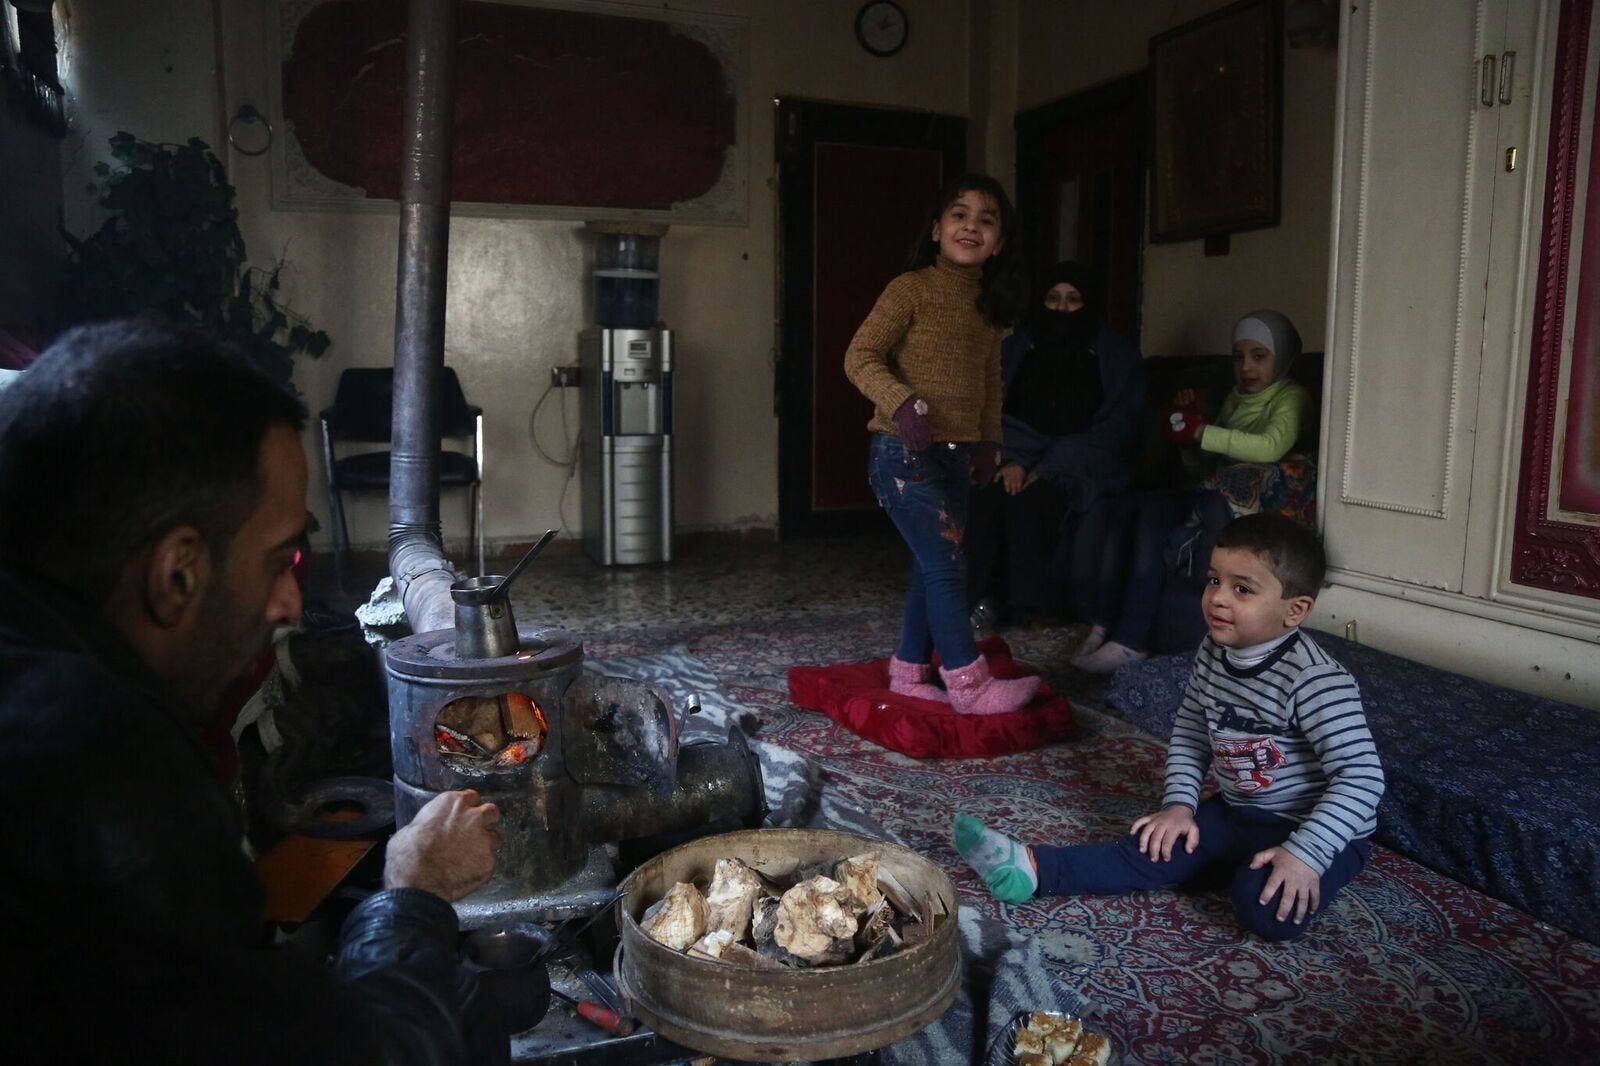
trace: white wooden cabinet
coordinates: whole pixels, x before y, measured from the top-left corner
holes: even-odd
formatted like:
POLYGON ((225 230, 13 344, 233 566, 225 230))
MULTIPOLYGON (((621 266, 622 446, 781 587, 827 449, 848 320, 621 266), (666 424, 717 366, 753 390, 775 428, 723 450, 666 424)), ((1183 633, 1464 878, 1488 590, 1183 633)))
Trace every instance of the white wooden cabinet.
POLYGON ((1347 6, 1341 53, 1338 166, 1320 495, 1326 543, 1335 569, 1412 586, 1480 597, 1489 594, 1504 491, 1514 376, 1536 252, 1541 88, 1556 0, 1357 0, 1347 6))
MULTIPOLYGON (((1600 8, 1564 6, 1562 0, 1352 0, 1342 6, 1336 164, 1319 504, 1332 570, 1310 623, 1433 665, 1600 709, 1600 600, 1514 582, 1512 560, 1540 265, 1553 90, 1568 91, 1573 72, 1556 68, 1564 11, 1570 34, 1600 34, 1600 8)), ((1595 73, 1592 60, 1584 83, 1592 122, 1595 73)))

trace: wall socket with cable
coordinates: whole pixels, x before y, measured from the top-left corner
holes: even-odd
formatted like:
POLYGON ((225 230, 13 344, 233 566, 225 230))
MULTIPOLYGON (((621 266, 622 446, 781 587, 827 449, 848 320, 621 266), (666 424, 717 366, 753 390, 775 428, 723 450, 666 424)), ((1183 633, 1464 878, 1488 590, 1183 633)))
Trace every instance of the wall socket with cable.
POLYGON ((578 387, 580 375, 578 366, 574 365, 551 367, 551 385, 558 388, 567 387, 578 387))

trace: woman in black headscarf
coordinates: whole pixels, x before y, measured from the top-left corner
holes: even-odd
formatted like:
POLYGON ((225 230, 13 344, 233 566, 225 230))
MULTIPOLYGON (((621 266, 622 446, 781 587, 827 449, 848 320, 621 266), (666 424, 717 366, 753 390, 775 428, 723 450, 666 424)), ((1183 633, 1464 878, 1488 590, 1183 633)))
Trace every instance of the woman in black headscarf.
POLYGON ((1068 516, 1086 511, 1102 495, 1124 490, 1129 483, 1131 456, 1142 414, 1145 385, 1141 354, 1133 344, 1105 324, 1102 290, 1092 270, 1079 264, 1062 261, 1044 275, 1029 322, 1006 341, 1002 351, 1003 405, 1002 464, 992 485, 974 492, 966 537, 969 565, 969 600, 979 606, 974 618, 982 627, 1000 610, 989 597, 1000 597, 1012 610, 1048 612, 1058 608, 1051 563, 1060 551, 1060 530, 1068 516))

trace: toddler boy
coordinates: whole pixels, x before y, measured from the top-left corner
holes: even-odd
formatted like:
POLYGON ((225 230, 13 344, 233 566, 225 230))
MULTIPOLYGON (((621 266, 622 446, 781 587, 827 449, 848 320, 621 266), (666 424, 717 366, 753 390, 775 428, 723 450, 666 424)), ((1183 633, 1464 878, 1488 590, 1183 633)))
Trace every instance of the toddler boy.
POLYGON ((1315 535, 1293 521, 1274 515, 1252 515, 1230 521, 1215 543, 1202 605, 1208 633, 1200 646, 1178 711, 1168 754, 1162 810, 1138 819, 1120 841, 1064 847, 1022 846, 963 813, 954 818, 954 845, 999 900, 1013 903, 1038 895, 1117 894, 1228 876, 1235 912, 1244 928, 1270 940, 1289 940, 1306 932, 1309 917, 1324 909, 1366 863, 1384 778, 1354 678, 1299 628, 1311 610, 1327 569, 1325 555, 1315 535), (1209 767, 1217 777, 1220 793, 1200 802, 1201 784, 1209 767))

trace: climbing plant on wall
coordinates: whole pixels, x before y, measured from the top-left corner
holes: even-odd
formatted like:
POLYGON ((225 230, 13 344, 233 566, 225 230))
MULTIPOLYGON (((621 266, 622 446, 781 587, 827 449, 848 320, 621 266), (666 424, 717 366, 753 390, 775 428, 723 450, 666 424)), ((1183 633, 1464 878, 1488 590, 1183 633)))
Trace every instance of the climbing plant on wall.
POLYGON ((200 328, 241 351, 279 381, 289 384, 294 355, 321 356, 331 339, 287 306, 279 289, 285 262, 252 267, 238 223, 234 189, 208 144, 195 137, 182 144, 150 143, 121 131, 109 141, 117 165, 97 163, 97 202, 110 216, 86 239, 61 231, 71 250, 62 302, 68 325, 135 314, 154 315, 200 328))

